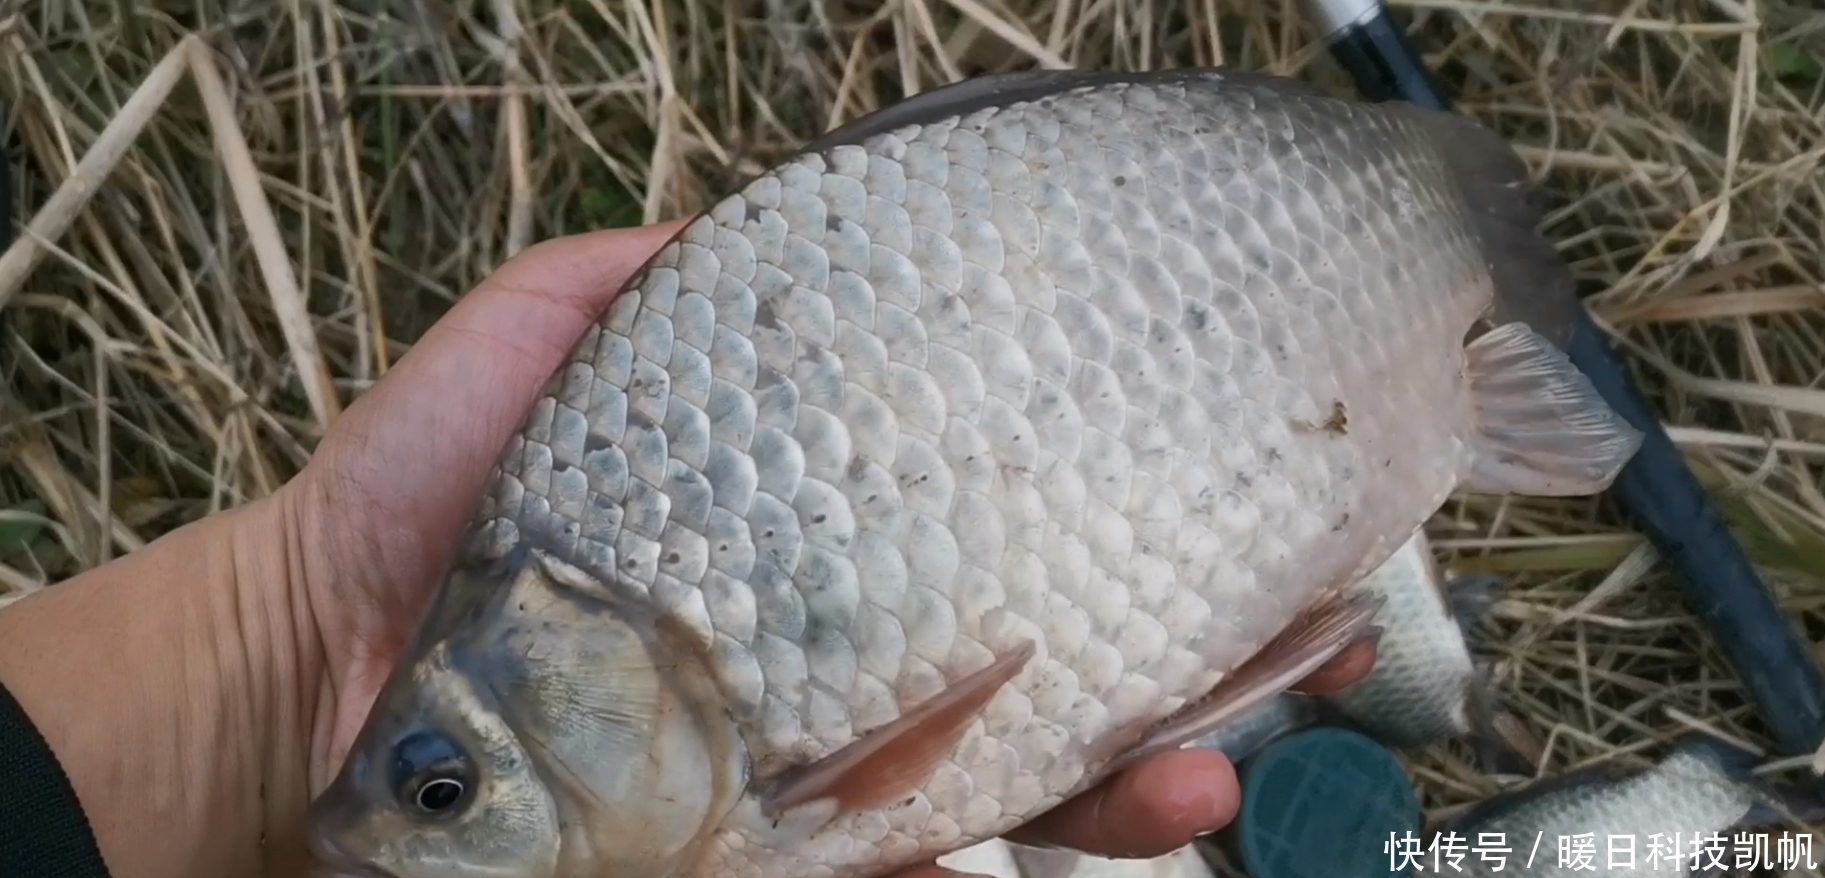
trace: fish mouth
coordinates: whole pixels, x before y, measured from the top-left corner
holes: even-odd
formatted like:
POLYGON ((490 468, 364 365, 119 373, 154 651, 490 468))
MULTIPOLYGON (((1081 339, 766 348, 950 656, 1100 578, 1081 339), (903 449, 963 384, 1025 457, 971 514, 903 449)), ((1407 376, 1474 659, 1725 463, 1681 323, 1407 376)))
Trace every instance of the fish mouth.
POLYGON ((395 873, 372 864, 362 861, 346 850, 335 840, 319 834, 312 834, 308 841, 308 847, 319 864, 310 878, 400 878, 395 873))

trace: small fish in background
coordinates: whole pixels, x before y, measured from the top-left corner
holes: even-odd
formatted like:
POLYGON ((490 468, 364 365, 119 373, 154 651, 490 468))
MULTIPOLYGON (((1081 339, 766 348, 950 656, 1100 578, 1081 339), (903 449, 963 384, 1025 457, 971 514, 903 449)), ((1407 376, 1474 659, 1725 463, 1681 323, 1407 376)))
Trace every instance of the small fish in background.
MULTIPOLYGON (((1441 823, 1429 837, 1410 843, 1411 860, 1397 853, 1393 863, 1412 866, 1421 874, 1441 873, 1468 878, 1578 878, 1594 874, 1628 878, 1714 872, 1707 855, 1692 863, 1693 838, 1720 832, 1725 839, 1719 855, 1727 868, 1736 860, 1735 830, 1754 831, 1798 821, 1804 824, 1825 819, 1825 803, 1814 792, 1770 784, 1754 774, 1758 756, 1710 734, 1682 734, 1654 765, 1635 772, 1602 765, 1558 775, 1504 791, 1441 823), (1589 861, 1560 854, 1559 839, 1593 832, 1589 861), (1621 851, 1611 868, 1611 836, 1633 845, 1633 869, 1621 851), (1480 839, 1505 850, 1500 858, 1476 853, 1480 839)), ((1766 857, 1776 857, 1775 840, 1769 838, 1766 857)))
POLYGON ((1283 735, 1327 721, 1327 714, 1321 698, 1287 690, 1241 714, 1221 727, 1195 741, 1192 745, 1221 752, 1233 764, 1239 764, 1260 749, 1283 735))
POLYGON ((1416 534, 1382 565, 1350 587, 1350 592, 1376 594, 1385 599, 1375 621, 1382 631, 1376 647, 1376 663, 1369 676, 1324 697, 1369 734, 1391 747, 1414 750, 1442 739, 1467 736, 1484 722, 1476 714, 1489 711, 1486 672, 1475 663, 1468 644, 1472 627, 1498 598, 1502 579, 1487 575, 1446 580, 1441 574, 1424 532, 1416 534))
POLYGON ((1389 747, 1412 752, 1447 740, 1463 740, 1474 749, 1483 768, 1494 773, 1532 775, 1540 749, 1516 718, 1506 713, 1491 681, 1489 663, 1473 655, 1477 627, 1500 598, 1504 577, 1487 574, 1448 578, 1442 574, 1427 536, 1420 530, 1376 570, 1350 586, 1350 592, 1378 596, 1384 601, 1374 620, 1382 630, 1374 667, 1364 679, 1320 699, 1351 725, 1389 747))
POLYGON ((1378 597, 1383 601, 1373 621, 1380 629, 1374 666, 1368 676, 1341 690, 1316 697, 1286 691, 1199 740, 1197 746, 1218 750, 1237 763, 1279 736, 1313 725, 1335 725, 1355 729, 1391 748, 1412 751, 1453 739, 1470 743, 1486 770, 1504 774, 1532 775, 1539 747, 1503 712, 1488 679, 1488 666, 1473 655, 1474 628, 1499 598, 1503 578, 1486 574, 1447 580, 1442 576, 1425 533, 1418 532, 1384 563, 1349 587, 1349 593, 1378 597))
POLYGON ((1384 562, 1455 491, 1571 497, 1604 491, 1642 442, 1525 311, 1567 270, 1508 181, 1525 166, 1501 137, 1460 115, 1338 99, 1298 80, 1221 68, 1139 72, 1047 70, 972 79, 915 96, 828 133, 687 222, 607 308, 556 372, 501 456, 466 538, 334 779, 310 808, 311 847, 326 863, 403 878, 510 874, 520 878, 871 878, 1006 834, 1139 760, 1202 738, 1293 686, 1371 632, 1381 598, 1345 587, 1384 562))

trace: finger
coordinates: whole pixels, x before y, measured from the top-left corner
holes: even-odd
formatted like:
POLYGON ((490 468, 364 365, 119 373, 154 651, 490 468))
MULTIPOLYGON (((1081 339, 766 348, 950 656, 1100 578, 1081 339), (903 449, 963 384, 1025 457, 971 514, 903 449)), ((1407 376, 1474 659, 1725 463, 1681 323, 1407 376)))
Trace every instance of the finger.
POLYGON ((1032 846, 1066 848, 1107 858, 1150 858, 1165 855, 1188 844, 1194 837, 1217 830, 1234 819, 1239 803, 1239 788, 1232 764, 1219 752, 1201 749, 1172 750, 1139 762, 1105 782, 1008 834, 1007 840, 1032 846))
POLYGON ((1374 639, 1365 639, 1352 644, 1293 687, 1294 691, 1309 695, 1326 695, 1340 690, 1364 678, 1372 671, 1377 656, 1377 645, 1374 639))
POLYGON ((341 500, 328 518, 367 531, 358 536, 364 552, 378 555, 364 560, 397 582, 420 583, 433 577, 466 523, 490 469, 513 432, 520 427, 538 393, 597 316, 632 275, 682 226, 677 222, 639 228, 599 232, 545 241, 510 259, 449 310, 375 386, 350 406, 324 439, 308 470, 341 500))

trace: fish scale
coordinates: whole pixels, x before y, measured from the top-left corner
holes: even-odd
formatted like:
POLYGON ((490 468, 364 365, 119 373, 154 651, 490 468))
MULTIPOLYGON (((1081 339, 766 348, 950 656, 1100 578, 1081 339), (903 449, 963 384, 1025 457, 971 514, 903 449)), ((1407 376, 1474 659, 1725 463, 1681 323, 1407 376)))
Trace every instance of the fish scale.
MULTIPOLYGON (((686 223, 607 308, 554 377, 502 458, 451 573, 353 746, 358 754, 313 807, 317 850, 404 878, 513 873, 536 878, 870 878, 1016 828, 1117 770, 1292 682, 1354 638, 1372 611, 1340 591, 1387 558, 1459 486, 1558 493, 1600 491, 1639 441, 1540 335, 1502 317, 1502 269, 1552 256, 1548 245, 1508 230, 1516 205, 1469 203, 1467 174, 1506 175, 1440 148, 1440 119, 1339 101, 1261 75, 1198 71, 1148 74, 1035 73, 954 86, 826 135, 686 223)), ((1465 141, 1477 150, 1505 148, 1487 134, 1465 141)))
MULTIPOLYGON (((1338 149, 1298 105, 1272 105, 1285 137, 1226 166, 1195 147, 1192 125, 1245 126, 1238 107, 1163 86, 1135 87, 1064 101, 1058 125, 1021 106, 899 132, 872 150, 852 145, 792 160, 693 222, 610 307, 550 396, 541 400, 482 509, 494 553, 529 539, 588 572, 650 588, 654 602, 715 647, 714 672, 759 764, 815 759, 927 697, 1023 636, 1042 644, 1034 673, 998 695, 916 803, 888 812, 879 854, 895 861, 1004 829, 1070 794, 1087 769, 1079 744, 1138 716, 1159 716, 1208 688, 1283 626, 1321 583, 1342 579, 1383 533, 1435 506, 1450 486, 1436 476, 1373 466, 1366 449, 1398 437, 1450 458, 1454 439, 1391 432, 1391 416, 1462 395, 1440 379, 1384 388, 1353 377, 1392 373, 1400 364, 1378 338, 1444 334, 1465 323, 1477 284, 1467 261, 1381 260, 1310 242, 1313 233, 1368 245, 1422 235, 1453 237, 1450 211, 1422 219, 1376 212, 1377 175, 1422 180, 1391 149, 1363 152, 1358 193, 1332 186, 1303 156, 1338 149), (1354 256, 1385 279, 1460 294, 1429 312, 1375 307, 1388 291, 1344 284, 1336 263, 1354 256), (1157 185, 1125 147, 1171 136, 1183 144, 1173 182, 1197 174, 1198 186, 1157 185), (1323 421, 1330 398, 1351 399, 1351 443, 1295 438, 1289 418, 1323 421), (1403 476, 1435 486, 1400 506, 1358 504, 1403 476), (1349 513, 1361 529, 1328 541, 1331 509, 1349 513), (1287 246, 1329 251, 1331 264, 1302 262, 1287 246), (1366 213, 1351 240, 1329 218, 1366 213)), ((1413 135, 1385 124, 1372 134, 1399 144, 1413 135)), ((765 872, 759 852, 747 848, 744 872, 765 872)), ((816 875, 815 849, 790 869, 816 875)))

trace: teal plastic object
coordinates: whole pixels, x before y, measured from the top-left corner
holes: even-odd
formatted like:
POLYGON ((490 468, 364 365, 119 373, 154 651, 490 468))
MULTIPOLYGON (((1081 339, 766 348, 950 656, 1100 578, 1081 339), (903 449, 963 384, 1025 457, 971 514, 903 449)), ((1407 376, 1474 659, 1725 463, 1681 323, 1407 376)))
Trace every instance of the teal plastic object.
POLYGON ((1411 849, 1398 840, 1420 835, 1421 821, 1417 795, 1393 754, 1372 739, 1351 730, 1326 727, 1308 729, 1282 737, 1256 753, 1241 769, 1241 808, 1232 826, 1235 849, 1244 871, 1255 878, 1382 878, 1407 874, 1393 866, 1408 859, 1389 855, 1391 839, 1397 851, 1411 849))

